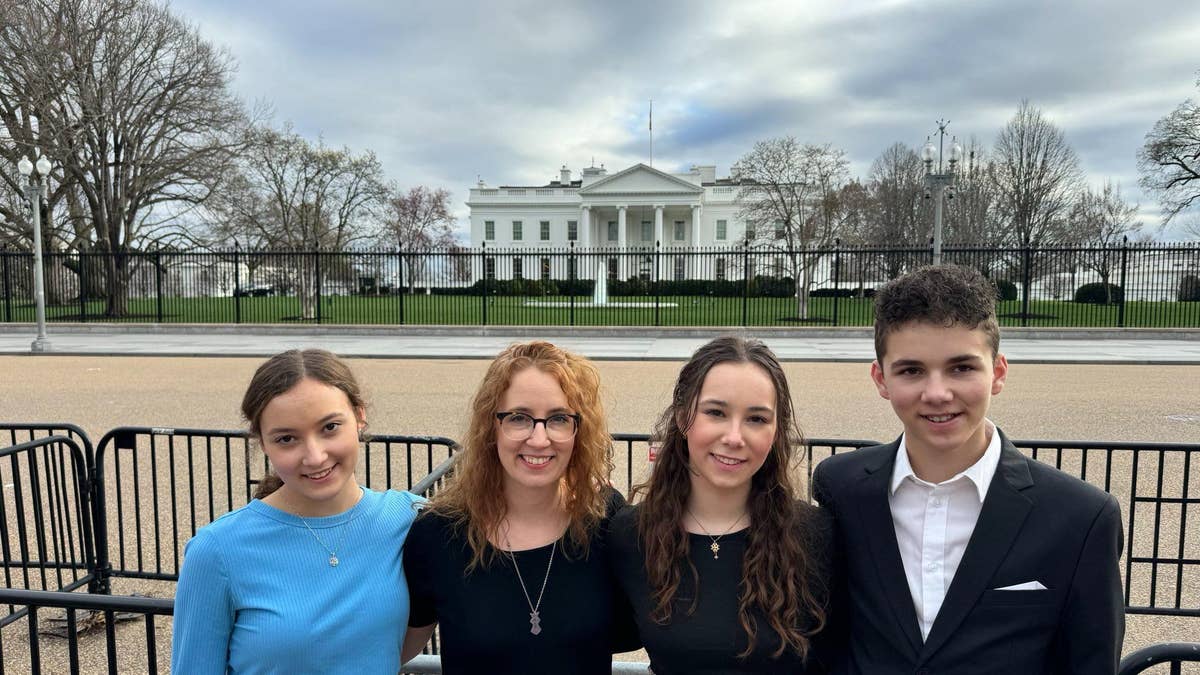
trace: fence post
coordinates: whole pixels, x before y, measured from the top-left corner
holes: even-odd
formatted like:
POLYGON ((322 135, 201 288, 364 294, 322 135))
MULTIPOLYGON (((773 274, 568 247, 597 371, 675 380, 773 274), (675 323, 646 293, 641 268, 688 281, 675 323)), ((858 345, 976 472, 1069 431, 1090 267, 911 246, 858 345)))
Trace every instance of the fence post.
POLYGON ((239 262, 240 246, 235 238, 234 245, 233 263, 234 267, 234 281, 235 279, 234 293, 235 324, 241 324, 241 307, 240 266, 239 262))
POLYGON ((1126 307, 1126 285, 1128 242, 1128 238, 1126 235, 1123 239, 1121 251, 1120 288, 1120 297, 1118 311, 1118 327, 1125 327, 1126 307))
POLYGON ((316 307, 315 316, 317 325, 322 323, 322 285, 321 268, 320 245, 317 244, 312 254, 315 259, 315 291, 316 307))
POLYGON ((653 282, 655 290, 655 300, 654 323, 656 327, 660 326, 660 273, 661 241, 656 240, 655 245, 655 257, 653 263, 653 282))
POLYGON ((748 305, 750 286, 749 268, 748 264, 749 254, 749 238, 743 238, 743 275, 744 279, 743 288, 741 325, 745 328, 748 324, 748 305))
POLYGON ((482 279, 481 310, 481 325, 486 326, 487 322, 488 292, 487 253, 486 255, 486 241, 481 242, 481 271, 482 279))
POLYGON ((156 311, 158 323, 163 323, 163 299, 162 276, 161 253, 155 250, 154 261, 156 276, 156 311))
POLYGON ((569 300, 569 325, 574 326, 575 301, 576 263, 574 252, 575 242, 570 240, 568 255, 568 278, 569 300))
POLYGON ((7 245, 0 247, 0 264, 2 264, 2 271, 4 292, 5 308, 5 322, 12 322, 11 291, 11 286, 9 260, 7 245))
POLYGON ((398 290, 399 296, 399 301, 398 305, 399 313, 399 324, 403 325, 405 322, 405 292, 407 287, 405 283, 405 270, 403 248, 403 244, 399 248, 399 286, 398 290))
POLYGON ((839 326, 839 284, 841 257, 840 244, 840 238, 835 238, 834 260, 833 271, 833 326, 839 326))
POLYGON ((1029 308, 1030 303, 1031 263, 1031 247, 1029 242, 1025 242, 1023 250, 1022 271, 1022 295, 1021 326, 1024 327, 1028 325, 1029 308))
POLYGON ((87 267, 88 263, 87 255, 81 247, 78 254, 79 256, 79 278, 79 295, 78 299, 79 305, 79 318, 80 322, 86 321, 86 303, 88 287, 87 267))

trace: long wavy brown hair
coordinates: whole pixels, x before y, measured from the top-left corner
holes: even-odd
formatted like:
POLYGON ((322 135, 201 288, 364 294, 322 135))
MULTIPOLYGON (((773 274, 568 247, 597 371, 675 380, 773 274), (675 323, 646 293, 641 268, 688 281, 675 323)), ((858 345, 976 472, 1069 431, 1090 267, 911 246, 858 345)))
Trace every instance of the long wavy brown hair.
POLYGON ((571 409, 581 417, 571 456, 560 489, 569 521, 567 554, 587 556, 591 536, 605 512, 605 492, 612 466, 611 442, 600 392, 599 372, 591 361, 543 340, 512 345, 499 354, 489 367, 471 403, 469 427, 452 478, 446 487, 432 499, 426 510, 449 518, 459 530, 464 530, 473 553, 466 572, 492 561, 498 551, 488 541, 498 533, 507 509, 503 486, 504 470, 498 456, 496 438, 498 426, 495 415, 514 375, 528 368, 535 368, 556 378, 571 409))
MULTIPOLYGON (((810 548, 813 525, 802 516, 797 503, 797 491, 790 474, 795 450, 803 441, 795 421, 787 380, 774 354, 760 341, 724 336, 701 346, 681 370, 670 403, 655 428, 654 442, 660 444, 656 464, 648 481, 633 488, 633 499, 641 497, 638 516, 638 532, 645 558, 645 567, 655 606, 651 617, 660 624, 670 623, 673 603, 686 572, 697 589, 701 581, 689 554, 689 537, 683 523, 692 483, 686 434, 695 419, 700 391, 709 371, 720 363, 752 363, 763 369, 772 380, 776 394, 776 436, 762 467, 753 475, 747 507, 751 520, 739 588, 739 620, 749 639, 744 657, 753 652, 759 628, 751 610, 757 608, 781 639, 776 658, 789 649, 806 658, 812 637, 825 623, 824 599, 828 592, 810 548)), ((695 612, 697 592, 687 613, 695 612)))

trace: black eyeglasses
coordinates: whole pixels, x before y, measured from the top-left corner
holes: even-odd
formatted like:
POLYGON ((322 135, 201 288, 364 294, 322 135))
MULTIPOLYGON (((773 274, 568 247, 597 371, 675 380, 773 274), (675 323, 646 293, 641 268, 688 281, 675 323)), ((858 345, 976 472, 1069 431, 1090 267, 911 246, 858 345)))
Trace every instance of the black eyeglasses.
POLYGON ((505 437, 513 441, 524 441, 531 437, 537 424, 543 424, 547 437, 552 441, 561 442, 573 439, 577 432, 581 419, 580 414, 557 413, 545 418, 536 418, 521 412, 506 411, 494 413, 500 424, 500 428, 505 437))

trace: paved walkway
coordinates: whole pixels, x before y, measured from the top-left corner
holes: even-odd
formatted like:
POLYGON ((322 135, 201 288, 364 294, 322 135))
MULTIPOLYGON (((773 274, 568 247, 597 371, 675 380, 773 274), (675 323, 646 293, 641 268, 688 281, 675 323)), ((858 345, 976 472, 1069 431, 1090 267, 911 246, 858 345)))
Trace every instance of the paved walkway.
MULTIPOLYGON (((269 327, 81 326, 66 328, 54 326, 49 335, 53 354, 76 355, 247 356, 264 357, 289 348, 324 347, 347 357, 433 359, 489 359, 512 342, 538 337, 598 360, 685 360, 696 348, 719 333, 614 330, 586 332, 547 328, 544 333, 527 328, 505 329, 345 329, 314 327, 309 330, 273 330, 269 327)), ((1130 331, 1108 331, 1089 336, 1049 337, 1045 334, 1007 334, 1002 339, 1002 351, 1015 363, 1200 364, 1200 332, 1142 337, 1130 331)), ((863 330, 829 332, 763 331, 731 331, 763 338, 782 360, 814 362, 870 362, 873 358, 873 345, 869 333, 863 330)), ((29 326, 0 326, 0 354, 29 354, 34 331, 29 326)))

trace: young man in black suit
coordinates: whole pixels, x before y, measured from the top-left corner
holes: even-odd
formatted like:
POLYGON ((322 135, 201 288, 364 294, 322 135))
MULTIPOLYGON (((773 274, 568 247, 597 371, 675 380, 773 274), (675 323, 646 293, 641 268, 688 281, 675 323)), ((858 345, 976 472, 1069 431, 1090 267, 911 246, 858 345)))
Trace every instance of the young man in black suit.
POLYGON ((1073 673, 1099 675, 1116 673, 1124 630, 1124 608, 1118 562, 1123 546, 1118 502, 1104 491, 1022 455, 987 417, 991 397, 1002 392, 1009 366, 1000 351, 994 287, 976 271, 949 265, 922 268, 889 283, 877 293, 875 329, 876 360, 871 367, 871 379, 904 425, 903 436, 891 443, 833 456, 816 466, 813 494, 835 517, 843 583, 837 607, 848 633, 844 672, 874 675, 956 673, 1073 673))

